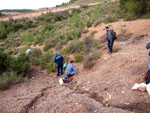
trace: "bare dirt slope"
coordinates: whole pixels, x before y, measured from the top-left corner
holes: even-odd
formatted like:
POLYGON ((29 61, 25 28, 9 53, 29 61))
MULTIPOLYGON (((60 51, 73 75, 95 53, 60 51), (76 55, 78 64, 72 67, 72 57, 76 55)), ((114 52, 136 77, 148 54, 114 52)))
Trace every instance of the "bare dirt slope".
MULTIPOLYGON (((101 59, 98 60, 93 68, 88 70, 84 70, 81 64, 75 64, 79 70, 79 74, 73 77, 76 78, 71 82, 62 86, 61 87, 58 83, 59 78, 55 78, 55 74, 47 75, 36 68, 34 73, 35 77, 29 81, 15 86, 8 90, 0 92, 0 113, 132 113, 149 113, 150 105, 150 101, 149 97, 146 92, 131 91, 131 87, 136 83, 144 82, 144 78, 147 67, 148 59, 148 52, 145 48, 146 43, 149 38, 150 40, 150 29, 148 24, 150 24, 150 20, 137 20, 135 21, 127 22, 123 22, 123 26, 127 28, 126 32, 120 33, 121 34, 119 38, 115 43, 115 47, 120 48, 119 52, 115 53, 111 55, 107 54, 107 45, 102 36, 100 39, 100 45, 102 45, 100 50, 103 54, 101 59)), ((95 37, 105 32, 101 30, 104 25, 103 24, 93 28, 88 29, 99 29, 98 34, 95 34, 95 37)), ((116 26, 120 22, 116 22, 108 25, 116 26)), ((115 31, 119 32, 120 28, 116 27, 115 31)))

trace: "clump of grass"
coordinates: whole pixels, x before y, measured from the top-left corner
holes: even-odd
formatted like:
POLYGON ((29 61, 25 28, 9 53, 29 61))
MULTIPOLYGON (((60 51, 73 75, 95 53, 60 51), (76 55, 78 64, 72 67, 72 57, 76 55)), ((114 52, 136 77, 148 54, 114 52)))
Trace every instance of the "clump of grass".
POLYGON ((84 29, 82 32, 85 34, 89 32, 89 30, 88 29, 84 29))
POLYGON ((102 20, 98 20, 94 23, 94 27, 98 27, 97 26, 102 23, 102 20))
POLYGON ((93 52, 93 53, 89 55, 85 58, 83 66, 85 67, 83 68, 90 68, 94 66, 96 60, 97 60, 103 55, 101 53, 97 52, 93 52))
POLYGON ((150 14, 146 14, 142 16, 141 19, 150 19, 150 14))
POLYGON ((88 28, 92 26, 93 22, 89 20, 86 22, 86 25, 88 28))
POLYGON ((114 48, 113 51, 115 53, 119 52, 119 48, 114 48))
POLYGON ((83 61, 83 55, 81 54, 75 54, 74 57, 75 58, 75 62, 77 62, 78 63, 83 61))
POLYGON ((25 80, 25 78, 21 77, 23 76, 18 75, 14 72, 9 73, 11 74, 3 73, 0 75, 0 90, 4 90, 8 89, 11 85, 20 83, 20 82, 25 80))
POLYGON ((116 17, 108 16, 109 17, 105 18, 103 22, 105 23, 109 23, 117 21, 117 18, 116 17))
POLYGON ((98 32, 96 31, 92 31, 91 34, 92 37, 98 32))
POLYGON ((37 65, 35 66, 40 65, 40 60, 39 60, 42 54, 40 49, 32 49, 32 51, 30 55, 30 61, 32 65, 37 65))

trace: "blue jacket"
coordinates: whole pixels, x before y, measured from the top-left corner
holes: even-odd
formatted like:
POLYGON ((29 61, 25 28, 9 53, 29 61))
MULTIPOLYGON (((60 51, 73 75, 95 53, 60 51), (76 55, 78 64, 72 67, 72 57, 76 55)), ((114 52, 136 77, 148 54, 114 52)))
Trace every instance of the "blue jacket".
POLYGON ((58 66, 63 65, 63 60, 64 60, 62 56, 60 54, 56 54, 54 57, 54 64, 55 62, 57 67, 58 66))
POLYGON ((113 37, 114 31, 111 29, 107 31, 107 40, 112 41, 113 39, 113 37))
POLYGON ((76 69, 73 65, 74 64, 69 63, 67 66, 66 70, 65 71, 66 75, 72 75, 77 74, 77 70, 76 69))

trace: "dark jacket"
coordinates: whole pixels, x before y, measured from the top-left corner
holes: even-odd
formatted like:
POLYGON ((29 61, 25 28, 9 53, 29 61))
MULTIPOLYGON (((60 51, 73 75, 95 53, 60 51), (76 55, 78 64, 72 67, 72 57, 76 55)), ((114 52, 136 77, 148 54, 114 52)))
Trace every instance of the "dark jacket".
POLYGON ((62 56, 60 54, 56 54, 54 57, 54 64, 55 62, 57 67, 58 66, 63 65, 63 60, 64 60, 62 56))
POLYGON ((113 29, 111 29, 107 31, 107 38, 106 39, 110 41, 112 41, 114 36, 114 32, 113 29))

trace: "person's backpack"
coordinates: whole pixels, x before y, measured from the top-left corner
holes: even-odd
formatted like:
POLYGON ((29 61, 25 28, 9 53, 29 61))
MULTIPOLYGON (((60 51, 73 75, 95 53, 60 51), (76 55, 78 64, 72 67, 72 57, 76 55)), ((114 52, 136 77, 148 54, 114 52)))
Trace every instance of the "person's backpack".
POLYGON ((64 77, 63 80, 64 83, 67 83, 71 81, 71 78, 67 77, 64 77))
POLYGON ((150 82, 150 70, 148 70, 148 72, 146 74, 145 78, 146 84, 149 84, 150 82))
POLYGON ((113 40, 117 40, 118 37, 115 31, 113 34, 113 40))
POLYGON ((118 37, 116 33, 117 32, 114 32, 113 28, 111 32, 111 33, 113 37, 112 40, 116 40, 118 37))

